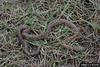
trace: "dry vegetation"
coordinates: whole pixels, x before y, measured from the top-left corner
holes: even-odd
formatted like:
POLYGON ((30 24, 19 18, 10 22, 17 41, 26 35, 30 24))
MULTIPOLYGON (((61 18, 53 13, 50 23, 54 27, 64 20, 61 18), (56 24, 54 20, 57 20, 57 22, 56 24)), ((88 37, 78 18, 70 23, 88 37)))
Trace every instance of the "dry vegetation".
MULTIPOLYGON (((0 67, 78 67, 81 62, 91 63, 94 62, 99 62, 100 64, 100 11, 99 0, 0 0, 0 67), (76 26, 79 31, 78 36, 76 36, 74 32, 70 31, 71 30, 63 25, 56 26, 54 27, 52 32, 49 36, 54 39, 43 39, 35 40, 31 38, 24 39, 27 44, 28 47, 27 51, 30 51, 35 50, 32 52, 36 52, 37 48, 35 47, 39 47, 39 50, 37 54, 33 55, 28 54, 24 52, 22 43, 20 41, 18 34, 19 27, 23 25, 28 27, 29 29, 33 30, 34 34, 37 35, 41 33, 41 32, 45 32, 48 30, 48 26, 49 26, 54 23, 52 21, 56 19, 65 19, 69 21, 74 25, 76 26)), ((76 27, 71 27, 74 28, 76 27)))

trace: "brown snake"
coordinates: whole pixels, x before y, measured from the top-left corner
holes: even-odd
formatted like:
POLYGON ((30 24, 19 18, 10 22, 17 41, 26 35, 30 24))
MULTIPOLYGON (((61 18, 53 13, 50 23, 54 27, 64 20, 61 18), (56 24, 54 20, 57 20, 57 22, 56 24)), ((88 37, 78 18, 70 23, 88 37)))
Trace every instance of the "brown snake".
POLYGON ((79 31, 77 27, 71 22, 65 19, 56 19, 54 20, 48 24, 47 31, 45 32, 43 32, 37 35, 34 35, 32 30, 28 28, 24 25, 19 27, 18 33, 18 37, 20 41, 21 42, 23 47, 25 47, 23 49, 26 54, 29 55, 35 55, 39 53, 40 49, 40 47, 36 47, 38 48, 34 51, 33 49, 30 53, 28 50, 28 46, 29 46, 25 40, 25 39, 30 38, 32 38, 34 40, 47 39, 49 39, 49 36, 52 31, 53 31, 53 27, 56 26, 63 24, 63 25, 67 27, 76 35, 78 35, 79 31))

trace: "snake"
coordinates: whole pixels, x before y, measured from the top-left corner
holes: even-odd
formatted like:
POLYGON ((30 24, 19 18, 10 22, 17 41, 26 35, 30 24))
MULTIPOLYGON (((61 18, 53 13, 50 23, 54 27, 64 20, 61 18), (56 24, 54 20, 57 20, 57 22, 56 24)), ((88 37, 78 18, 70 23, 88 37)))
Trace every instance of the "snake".
POLYGON ((69 21, 65 19, 55 19, 49 23, 47 27, 47 31, 45 32, 40 33, 37 35, 33 34, 34 30, 33 30, 29 28, 25 25, 21 25, 19 28, 18 32, 18 36, 19 40, 22 44, 24 52, 28 55, 35 55, 39 54, 40 48, 41 47, 37 47, 37 49, 36 50, 32 50, 30 53, 28 50, 29 45, 28 44, 25 40, 26 39, 32 38, 34 40, 49 39, 51 38, 49 36, 50 34, 53 30, 55 26, 62 25, 63 25, 70 29, 70 31, 72 31, 75 35, 76 37, 78 35, 79 31, 76 25, 70 21, 69 21))

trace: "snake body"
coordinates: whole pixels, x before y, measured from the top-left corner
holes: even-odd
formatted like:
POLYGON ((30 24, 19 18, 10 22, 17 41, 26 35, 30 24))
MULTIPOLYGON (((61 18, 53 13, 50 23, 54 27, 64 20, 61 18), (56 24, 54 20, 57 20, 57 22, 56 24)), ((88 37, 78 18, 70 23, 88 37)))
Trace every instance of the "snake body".
POLYGON ((50 33, 53 29, 54 26, 57 26, 62 24, 68 28, 74 33, 78 33, 79 31, 77 27, 76 28, 75 24, 72 23, 72 22, 65 19, 57 19, 53 20, 50 24, 49 22, 47 31, 50 33))
POLYGON ((34 51, 33 49, 32 52, 29 52, 27 48, 29 47, 27 46, 29 46, 25 40, 25 39, 30 38, 32 38, 34 40, 47 39, 49 39, 49 36, 52 31, 53 31, 53 27, 56 26, 61 25, 62 24, 70 29, 74 34, 79 35, 76 33, 79 33, 79 31, 77 27, 76 28, 75 24, 72 23, 72 22, 65 19, 56 19, 54 20, 48 24, 47 31, 45 32, 43 32, 37 35, 33 34, 32 35, 32 30, 28 28, 24 25, 19 27, 18 36, 18 37, 20 41, 23 45, 24 49, 23 47, 24 52, 28 55, 35 55, 39 53, 40 47, 36 48, 38 49, 34 51), (31 34, 30 35, 30 33, 31 33, 31 34))
POLYGON ((29 46, 25 40, 24 41, 24 36, 22 35, 23 31, 27 30, 27 27, 25 25, 21 25, 19 28, 18 32, 18 36, 19 40, 23 47, 24 52, 28 55, 37 55, 39 53, 40 47, 37 47, 37 50, 30 52, 28 50, 28 46, 29 46))

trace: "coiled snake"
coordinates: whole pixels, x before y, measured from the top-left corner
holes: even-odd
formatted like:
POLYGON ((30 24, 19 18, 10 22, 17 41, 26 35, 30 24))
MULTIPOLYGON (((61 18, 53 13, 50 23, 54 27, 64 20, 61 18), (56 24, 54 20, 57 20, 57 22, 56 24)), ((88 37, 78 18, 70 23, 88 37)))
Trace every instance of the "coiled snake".
POLYGON ((27 38, 32 38, 34 40, 47 39, 49 39, 49 36, 52 31, 53 31, 53 27, 56 26, 61 25, 62 24, 68 28, 76 35, 79 35, 76 33, 79 33, 79 31, 77 27, 76 28, 75 24, 72 23, 72 22, 65 19, 56 19, 54 20, 48 24, 47 31, 45 32, 43 32, 38 35, 32 34, 32 30, 28 28, 24 25, 20 26, 18 32, 18 37, 20 41, 20 43, 22 43, 23 48, 24 52, 28 55, 37 55, 39 53, 40 49, 41 48, 37 46, 33 46, 37 49, 31 51, 31 53, 28 49, 29 46, 25 40, 27 38))

